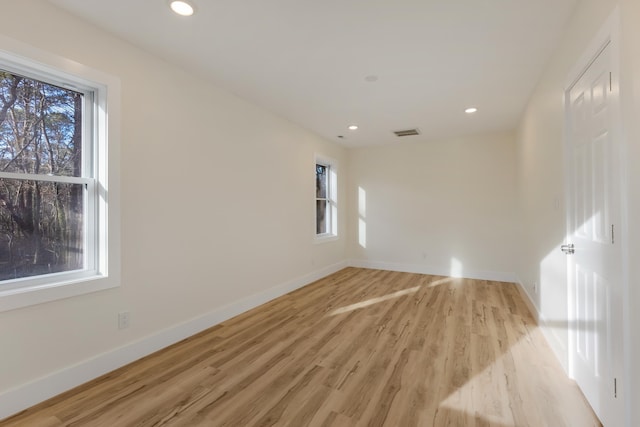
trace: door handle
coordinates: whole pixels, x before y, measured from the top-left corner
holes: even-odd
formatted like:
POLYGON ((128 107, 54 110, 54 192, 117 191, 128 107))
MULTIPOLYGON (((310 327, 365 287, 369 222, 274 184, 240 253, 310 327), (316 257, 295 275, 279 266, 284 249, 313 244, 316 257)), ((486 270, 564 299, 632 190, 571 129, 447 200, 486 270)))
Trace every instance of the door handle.
POLYGON ((567 244, 561 246, 561 251, 566 254, 568 255, 573 254, 575 253, 575 249, 574 244, 567 244))

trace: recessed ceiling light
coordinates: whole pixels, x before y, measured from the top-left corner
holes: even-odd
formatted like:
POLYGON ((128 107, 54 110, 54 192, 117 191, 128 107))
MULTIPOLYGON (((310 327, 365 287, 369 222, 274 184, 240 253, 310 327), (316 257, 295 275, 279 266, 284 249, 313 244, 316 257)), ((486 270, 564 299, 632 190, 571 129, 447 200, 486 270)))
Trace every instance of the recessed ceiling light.
POLYGON ((356 125, 352 125, 348 126, 348 129, 351 130, 357 130, 358 128, 358 126, 356 125))
POLYGON ((182 16, 189 16, 193 15, 194 11, 194 10, 193 6, 188 3, 184 1, 172 1, 170 4, 171 9, 176 13, 182 16))
POLYGON ((465 113, 470 114, 476 113, 479 110, 475 107, 471 107, 466 109, 465 108, 465 113))

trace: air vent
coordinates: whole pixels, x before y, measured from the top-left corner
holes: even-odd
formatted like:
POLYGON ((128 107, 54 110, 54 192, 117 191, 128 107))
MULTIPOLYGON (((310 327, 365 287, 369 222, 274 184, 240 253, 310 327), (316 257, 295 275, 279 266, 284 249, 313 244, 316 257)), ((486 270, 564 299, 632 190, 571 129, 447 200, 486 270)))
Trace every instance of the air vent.
POLYGON ((417 128, 415 129, 411 129, 398 131, 394 131, 394 134, 399 137, 412 136, 421 134, 420 133, 420 132, 417 128))

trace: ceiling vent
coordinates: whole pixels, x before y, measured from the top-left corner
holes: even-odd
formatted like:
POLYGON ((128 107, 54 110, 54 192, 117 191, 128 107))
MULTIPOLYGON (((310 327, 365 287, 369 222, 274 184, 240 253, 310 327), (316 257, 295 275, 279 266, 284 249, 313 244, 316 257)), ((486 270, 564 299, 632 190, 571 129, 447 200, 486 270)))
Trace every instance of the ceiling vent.
POLYGON ((394 131, 394 133, 397 137, 401 137, 419 135, 420 133, 420 131, 416 128, 414 129, 410 129, 398 131, 394 131))

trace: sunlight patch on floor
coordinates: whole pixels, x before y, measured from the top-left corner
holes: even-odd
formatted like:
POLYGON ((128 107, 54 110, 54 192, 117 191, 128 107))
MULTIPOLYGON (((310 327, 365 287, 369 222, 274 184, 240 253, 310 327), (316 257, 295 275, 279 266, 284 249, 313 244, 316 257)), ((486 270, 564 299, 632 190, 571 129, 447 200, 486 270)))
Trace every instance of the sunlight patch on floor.
POLYGON ((371 299, 353 304, 343 307, 337 309, 330 313, 330 316, 334 316, 363 308, 382 302, 407 295, 412 294, 416 292, 420 289, 420 286, 415 286, 417 287, 410 288, 392 293, 387 295, 371 299))
POLYGON ((460 413, 471 419, 481 420, 489 425, 514 426, 514 421, 508 401, 504 397, 509 395, 503 359, 510 356, 503 354, 459 388, 452 393, 440 403, 440 408, 446 408, 445 413, 460 413))
MULTIPOLYGON (((514 344, 505 349, 491 348, 485 337, 474 334, 468 344, 476 354, 472 359, 478 361, 492 361, 486 365, 482 363, 469 367, 475 374, 465 383, 449 394, 439 405, 444 414, 458 413, 477 424, 504 427, 513 427, 521 424, 524 418, 532 425, 548 425, 549 419, 554 419, 557 414, 549 416, 560 408, 569 407, 579 407, 584 404, 580 395, 553 395, 553 386, 547 386, 555 376, 564 375, 559 365, 555 367, 549 361, 556 362, 549 347, 545 345, 542 333, 538 327, 533 327, 514 344), (527 366, 515 364, 514 361, 531 359, 531 352, 538 354, 539 360, 527 366), (519 411, 514 412, 513 407, 520 407, 519 411), (503 351, 499 356, 494 353, 497 351, 503 351), (550 399, 545 404, 544 399, 550 399)), ((577 415, 569 425, 591 425, 592 415, 576 411, 577 415)), ((458 371, 452 359, 454 373, 458 371)))
POLYGON ((428 283, 399 291, 379 297, 374 298, 339 308, 328 314, 332 316, 349 312, 367 307, 379 303, 415 293, 422 287, 435 287, 451 283, 458 279, 450 277, 446 277, 432 281, 428 283))
POLYGON ((446 284, 452 283, 456 278, 455 278, 448 277, 433 281, 427 284, 427 287, 435 287, 446 284))

